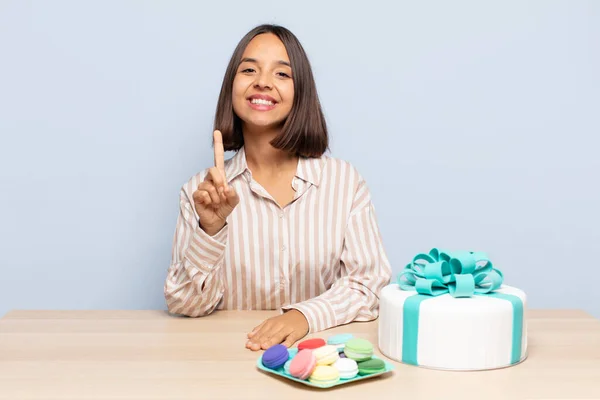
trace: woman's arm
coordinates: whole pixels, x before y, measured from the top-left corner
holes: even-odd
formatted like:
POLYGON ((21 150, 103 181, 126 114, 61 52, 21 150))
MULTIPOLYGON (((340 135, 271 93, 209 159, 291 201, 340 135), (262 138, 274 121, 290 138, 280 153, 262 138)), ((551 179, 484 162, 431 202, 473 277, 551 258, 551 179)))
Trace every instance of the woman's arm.
POLYGON ((228 235, 228 228, 227 224, 217 233, 213 236, 208 235, 199 225, 199 221, 194 210, 194 205, 183 188, 180 195, 180 210, 173 242, 172 257, 164 287, 164 292, 169 312, 195 317, 209 315, 217 306, 223 295, 223 285, 221 279, 221 271, 228 235))
POLYGON ((378 317, 379 291, 390 282, 391 274, 391 268, 385 252, 370 194, 365 181, 359 175, 349 219, 347 225, 340 262, 342 270, 342 276, 334 283, 330 289, 315 298, 285 307, 283 309, 296 309, 304 314, 309 324, 309 334, 336 326, 354 321, 369 321, 378 317))

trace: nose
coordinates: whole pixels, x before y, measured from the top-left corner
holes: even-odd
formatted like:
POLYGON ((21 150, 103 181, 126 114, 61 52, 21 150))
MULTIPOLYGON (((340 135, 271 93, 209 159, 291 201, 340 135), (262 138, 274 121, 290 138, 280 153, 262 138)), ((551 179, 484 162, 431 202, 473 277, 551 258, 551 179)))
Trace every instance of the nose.
POLYGON ((255 88, 266 89, 266 88, 271 89, 272 89, 271 75, 266 71, 262 71, 259 75, 258 73, 257 76, 255 83, 255 88))

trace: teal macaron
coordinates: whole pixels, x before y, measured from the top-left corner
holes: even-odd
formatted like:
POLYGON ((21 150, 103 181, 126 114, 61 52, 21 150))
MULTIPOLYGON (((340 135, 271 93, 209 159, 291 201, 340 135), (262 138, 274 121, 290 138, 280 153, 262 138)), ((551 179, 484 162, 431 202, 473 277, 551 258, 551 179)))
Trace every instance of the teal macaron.
POLYGON ((285 374, 290 375, 290 367, 292 360, 293 359, 289 359, 284 365, 283 367, 284 371, 285 374))
POLYGON ((298 351, 298 349, 296 348, 289 348, 288 351, 289 355, 289 359, 291 359, 297 355, 298 351))
POLYGON ((342 333, 344 334, 339 334, 331 336, 327 339, 327 344, 336 346, 338 349, 338 351, 342 351, 344 348, 347 341, 353 338, 353 335, 348 333, 342 333))
POLYGON ((354 360, 358 362, 365 361, 371 359, 373 355, 373 347, 372 343, 365 339, 357 338, 352 338, 346 342, 344 350, 346 357, 354 360))

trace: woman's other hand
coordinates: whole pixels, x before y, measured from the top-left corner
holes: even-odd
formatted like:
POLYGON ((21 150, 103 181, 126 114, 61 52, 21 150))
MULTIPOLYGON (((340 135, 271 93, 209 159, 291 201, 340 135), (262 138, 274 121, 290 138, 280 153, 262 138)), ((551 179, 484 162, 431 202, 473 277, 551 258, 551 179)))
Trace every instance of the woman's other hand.
POLYGON ((302 312, 292 309, 283 314, 266 320, 252 330, 248 335, 248 340, 245 347, 255 351, 263 349, 265 350, 274 345, 282 343, 289 348, 297 341, 303 338, 309 332, 309 325, 307 320, 302 312))

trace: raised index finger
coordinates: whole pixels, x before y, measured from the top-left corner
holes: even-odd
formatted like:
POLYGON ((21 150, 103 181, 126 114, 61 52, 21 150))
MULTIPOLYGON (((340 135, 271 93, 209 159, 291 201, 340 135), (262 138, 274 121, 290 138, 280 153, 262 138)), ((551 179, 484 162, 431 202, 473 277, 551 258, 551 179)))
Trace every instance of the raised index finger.
POLYGON ((225 173, 224 160, 224 148, 223 144, 222 135, 219 130, 214 130, 214 157, 215 167, 221 172, 222 176, 226 179, 225 173))

